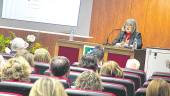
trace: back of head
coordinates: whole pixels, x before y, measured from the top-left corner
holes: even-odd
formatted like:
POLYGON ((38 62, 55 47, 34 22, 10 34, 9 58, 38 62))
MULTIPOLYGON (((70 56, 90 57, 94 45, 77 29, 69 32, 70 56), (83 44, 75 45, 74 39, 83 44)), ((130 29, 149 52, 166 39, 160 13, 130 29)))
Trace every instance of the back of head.
POLYGON ((5 64, 5 60, 1 54, 0 57, 0 68, 3 68, 1 67, 5 64))
POLYGON ((140 62, 136 59, 128 59, 126 63, 126 68, 138 70, 140 66, 140 62))
POLYGON ((11 48, 14 52, 15 51, 23 49, 26 49, 27 48, 29 44, 21 38, 18 37, 14 38, 11 42, 11 48))
POLYGON ((117 62, 113 61, 107 61, 106 63, 105 61, 100 70, 100 74, 104 76, 110 76, 123 77, 123 72, 121 68, 119 66, 117 62))
POLYGON ((170 96, 170 84, 169 83, 165 83, 161 85, 159 89, 159 96, 170 96))
POLYGON ((31 72, 31 68, 28 62, 22 57, 17 57, 9 59, 2 69, 2 80, 12 80, 25 81, 29 81, 29 76, 31 72))
POLYGON ((45 78, 41 78, 35 82, 30 92, 29 96, 67 96, 66 91, 65 93, 64 88, 62 84, 57 80, 52 78, 44 77, 45 78))
POLYGON ((90 54, 94 55, 99 61, 103 60, 104 55, 104 51, 102 47, 100 46, 95 46, 95 47, 90 54))
POLYGON ((96 57, 90 54, 85 54, 87 55, 82 56, 80 62, 79 61, 79 66, 84 68, 93 69, 94 71, 98 68, 97 59, 96 57))
POLYGON ((86 71, 82 73, 81 73, 77 79, 76 78, 75 84, 76 88, 79 88, 85 90, 92 90, 101 91, 103 88, 101 82, 102 82, 99 76, 99 75, 92 71, 86 71))
POLYGON ((146 92, 146 96, 170 96, 170 86, 165 80, 159 79, 155 79, 151 81, 148 86, 146 92))
POLYGON ((55 56, 57 57, 53 57, 51 61, 50 68, 51 71, 54 76, 63 76, 67 73, 69 72, 70 68, 70 62, 66 57, 62 56, 55 56))
POLYGON ((26 50, 19 50, 18 52, 17 50, 16 57, 21 56, 25 58, 27 60, 31 67, 34 67, 34 55, 28 51, 26 50))
POLYGON ((49 63, 51 58, 50 54, 47 49, 43 48, 38 48, 40 49, 36 49, 34 53, 34 61, 40 62, 49 63))

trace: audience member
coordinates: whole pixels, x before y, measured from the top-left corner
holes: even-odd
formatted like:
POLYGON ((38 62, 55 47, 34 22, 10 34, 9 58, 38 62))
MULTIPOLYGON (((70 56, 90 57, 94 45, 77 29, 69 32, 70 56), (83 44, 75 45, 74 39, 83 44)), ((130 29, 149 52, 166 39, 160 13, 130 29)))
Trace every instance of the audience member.
POLYGON ((132 69, 139 70, 140 66, 140 62, 136 59, 128 59, 126 63, 126 68, 132 69))
POLYGON ((106 61, 108 62, 104 62, 104 64, 101 68, 100 71, 100 75, 105 76, 110 76, 119 77, 123 77, 123 72, 121 68, 119 66, 117 62, 113 61, 106 61))
POLYGON ((12 51, 16 51, 15 52, 19 50, 25 49, 30 45, 28 43, 21 38, 17 37, 15 38, 11 41, 11 47, 12 51))
POLYGON ((170 85, 167 81, 166 83, 162 84, 159 89, 159 96, 170 96, 170 85))
POLYGON ((31 67, 34 67, 34 55, 28 51, 26 50, 21 50, 16 53, 16 57, 21 56, 25 58, 27 60, 31 67))
POLYGON ((2 74, 2 69, 5 63, 5 60, 1 54, 0 57, 0 77, 2 74))
POLYGON ((0 57, 0 68, 3 68, 1 67, 5 64, 5 60, 1 54, 0 57))
POLYGON ((41 78, 35 82, 30 92, 29 96, 67 96, 67 95, 62 84, 57 80, 52 78, 44 77, 45 78, 41 78))
POLYGON ((98 65, 99 67, 103 65, 103 61, 104 53, 104 49, 100 46, 95 46, 95 47, 90 54, 94 55, 97 59, 98 65))
POLYGON ((34 61, 38 62, 49 63, 50 63, 51 58, 50 54, 47 49, 43 48, 38 48, 40 49, 36 49, 34 53, 34 61))
POLYGON ((99 75, 92 71, 84 71, 86 72, 82 72, 76 80, 75 83, 75 87, 79 89, 86 90, 92 90, 101 91, 103 88, 101 83, 102 83, 101 79, 100 79, 99 75))
POLYGON ((87 54, 82 56, 80 62, 79 60, 79 65, 77 66, 81 67, 91 69, 95 71, 98 69, 97 58, 94 56, 90 54, 87 54))
POLYGON ((146 90, 146 96, 170 96, 170 87, 169 82, 168 84, 165 80, 159 79, 155 79, 151 81, 148 86, 146 90))
POLYGON ((28 62, 22 57, 15 57, 10 59, 9 59, 2 69, 1 79, 3 80, 7 80, 14 81, 12 80, 17 81, 27 81, 25 82, 29 81, 29 76, 31 72, 31 68, 28 62))
POLYGON ((59 76, 62 77, 60 76, 67 78, 69 74, 70 70, 70 62, 66 57, 62 56, 55 56, 57 57, 53 57, 51 60, 50 69, 53 76, 59 76))

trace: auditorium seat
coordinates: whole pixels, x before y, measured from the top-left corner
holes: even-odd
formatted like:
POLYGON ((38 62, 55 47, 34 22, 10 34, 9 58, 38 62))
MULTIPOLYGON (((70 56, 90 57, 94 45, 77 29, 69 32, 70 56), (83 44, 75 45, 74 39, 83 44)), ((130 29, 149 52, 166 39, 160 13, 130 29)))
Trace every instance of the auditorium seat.
POLYGON ((21 94, 24 96, 28 96, 31 89, 33 85, 32 83, 20 82, 7 81, 3 81, 1 82, 0 83, 0 93, 1 91, 6 92, 12 92, 16 93, 21 94))
POLYGON ((78 72, 70 71, 69 77, 68 77, 71 83, 72 86, 73 84, 76 79, 81 73, 82 72, 78 72))
POLYGON ((70 88, 65 90, 68 95, 69 96, 118 96, 112 93, 99 91, 86 90, 72 89, 70 88))
POLYGON ((135 96, 146 96, 146 88, 140 88, 135 92, 135 96))
POLYGON ((6 92, 0 91, 0 96, 24 96, 22 94, 11 92, 6 92))
POLYGON ((135 85, 135 90, 137 90, 141 85, 141 77, 139 75, 132 73, 124 73, 124 78, 125 78, 129 79, 133 81, 135 85))
POLYGON ((170 72, 153 72, 152 76, 156 76, 169 77, 170 79, 170 72))
POLYGON ((12 54, 0 53, 0 55, 2 55, 5 60, 7 60, 14 57, 15 55, 16 54, 12 54))
POLYGON ((140 70, 131 69, 127 68, 123 68, 124 73, 131 73, 138 74, 141 78, 141 86, 146 80, 146 73, 144 71, 140 70))
POLYGON ((35 64, 34 68, 35 70, 35 74, 44 74, 45 70, 49 69, 49 65, 50 66, 48 63, 38 62, 33 63, 35 64))
POLYGON ((51 76, 42 75, 36 74, 31 74, 29 77, 32 83, 33 83, 37 80, 43 77, 47 77, 54 78, 58 80, 63 84, 64 88, 69 88, 70 86, 70 85, 68 81, 69 80, 67 80, 63 78, 51 76))
POLYGON ((129 96, 127 94, 127 90, 125 86, 121 84, 112 83, 104 82, 102 84, 103 88, 104 87, 103 91, 106 92, 111 92, 115 94, 117 95, 115 96, 129 96))
POLYGON ((50 76, 51 74, 51 72, 48 68, 46 71, 45 69, 44 75, 50 76))
POLYGON ((102 81, 104 82, 108 82, 120 84, 124 85, 127 89, 127 92, 128 96, 134 96, 135 88, 134 82, 132 80, 128 79, 121 78, 107 77, 101 76, 102 81))
POLYGON ((168 82, 169 84, 170 82, 170 78, 168 77, 156 76, 152 76, 148 78, 148 81, 150 81, 154 79, 162 79, 168 82))
POLYGON ((115 83, 124 85, 127 89, 127 93, 128 95, 126 96, 134 96, 135 88, 134 82, 132 80, 121 78, 107 77, 101 76, 102 81, 105 82, 115 83))
POLYGON ((89 69, 80 67, 74 66, 70 66, 70 69, 71 71, 82 72, 90 70, 91 70, 93 69, 89 69))

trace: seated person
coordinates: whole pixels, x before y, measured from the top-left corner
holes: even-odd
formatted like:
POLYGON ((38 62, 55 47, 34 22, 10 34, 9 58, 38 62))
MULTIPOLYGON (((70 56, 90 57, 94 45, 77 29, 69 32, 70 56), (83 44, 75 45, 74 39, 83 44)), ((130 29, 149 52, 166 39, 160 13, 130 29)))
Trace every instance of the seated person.
POLYGON ((100 46, 95 46, 95 47, 92 51, 92 52, 88 54, 94 55, 97 59, 98 65, 99 67, 103 65, 103 61, 104 53, 104 49, 100 46))
POLYGON ((14 53, 20 50, 26 49, 29 45, 28 43, 21 38, 17 37, 15 38, 11 41, 11 48, 14 53))
POLYGON ((17 81, 23 81, 28 82, 30 81, 29 76, 31 72, 31 68, 29 64, 24 58, 20 56, 21 57, 15 57, 8 60, 6 64, 4 64, 4 65, 1 71, 2 71, 1 74, 1 78, 2 80, 17 81))
POLYGON ((67 95, 62 84, 57 80, 52 78, 44 77, 45 78, 41 78, 35 82, 30 92, 29 96, 67 96, 67 95))
POLYGON ((1 54, 0 57, 0 77, 2 73, 2 71, 1 71, 5 63, 5 60, 1 54))
POLYGON ((109 76, 113 77, 111 76, 116 77, 123 77, 123 72, 121 68, 119 66, 117 62, 113 61, 106 61, 108 62, 104 62, 104 63, 100 70, 100 75, 103 76, 108 76, 111 77, 109 76))
POLYGON ((142 40, 141 33, 137 32, 136 25, 136 21, 133 19, 127 19, 121 30, 120 34, 119 35, 119 36, 111 43, 117 47, 131 48, 136 47, 135 49, 141 49, 142 47, 142 40))
POLYGON ((50 67, 51 74, 52 76, 56 76, 62 78, 67 79, 69 75, 70 69, 70 62, 66 57, 62 56, 55 56, 57 57, 53 57, 51 60, 50 67))
POLYGON ((148 86, 146 90, 146 96, 170 96, 170 84, 165 81, 166 80, 159 79, 155 79, 151 81, 148 86))
POLYGON ((21 56, 25 58, 28 62, 32 68, 32 71, 34 71, 34 55, 28 51, 26 50, 19 50, 18 52, 17 50, 16 57, 21 56))
POLYGON ((79 60, 79 65, 77 66, 81 67, 91 69, 95 71, 98 69, 97 59, 94 55, 88 54, 82 56, 80 62, 79 60))
POLYGON ((40 49, 36 49, 34 53, 34 61, 38 62, 49 63, 50 63, 51 58, 50 54, 47 49, 43 48, 38 48, 40 49))
POLYGON ((89 90, 102 91, 103 88, 101 79, 100 79, 99 75, 92 71, 84 71, 86 72, 82 72, 78 77, 75 82, 75 88, 81 89, 84 90, 89 90))
POLYGON ((140 62, 136 59, 128 59, 126 63, 126 68, 132 69, 139 70, 140 66, 140 62))
POLYGON ((5 63, 5 60, 1 54, 0 56, 0 68, 2 68, 5 63))

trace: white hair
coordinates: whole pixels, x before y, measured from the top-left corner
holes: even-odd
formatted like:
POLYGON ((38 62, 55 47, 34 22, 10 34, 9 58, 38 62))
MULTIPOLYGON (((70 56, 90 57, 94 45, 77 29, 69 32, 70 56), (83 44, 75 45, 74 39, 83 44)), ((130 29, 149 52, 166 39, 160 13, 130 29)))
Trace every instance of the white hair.
POLYGON ((29 44, 21 38, 17 37, 15 38, 11 41, 11 49, 14 51, 22 49, 26 49, 27 48, 29 44))
POLYGON ((0 68, 2 68, 5 63, 5 60, 1 54, 0 56, 0 68))
POLYGON ((140 66, 140 62, 136 59, 128 59, 126 63, 126 68, 134 69, 138 70, 140 66))

